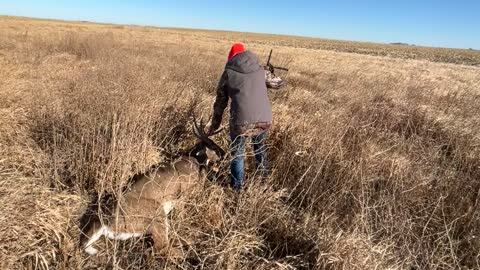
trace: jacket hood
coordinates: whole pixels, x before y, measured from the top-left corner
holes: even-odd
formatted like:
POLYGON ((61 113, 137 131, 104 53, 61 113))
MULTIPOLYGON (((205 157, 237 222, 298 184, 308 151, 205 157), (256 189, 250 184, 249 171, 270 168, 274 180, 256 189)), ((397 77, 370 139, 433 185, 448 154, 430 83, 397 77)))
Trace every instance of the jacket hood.
POLYGON ((255 72, 262 68, 257 57, 252 53, 250 51, 246 51, 235 56, 226 64, 226 68, 234 70, 241 73, 247 74, 255 72))

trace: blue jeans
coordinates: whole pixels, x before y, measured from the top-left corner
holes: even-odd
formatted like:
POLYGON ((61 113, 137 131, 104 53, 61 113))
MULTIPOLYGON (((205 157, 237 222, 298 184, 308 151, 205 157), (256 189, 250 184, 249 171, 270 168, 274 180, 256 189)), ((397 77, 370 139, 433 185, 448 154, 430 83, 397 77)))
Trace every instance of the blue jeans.
MULTIPOLYGON (((233 189, 237 190, 241 190, 244 180, 244 154, 248 137, 244 135, 237 135, 231 134, 231 153, 232 157, 231 166, 231 185, 233 189)), ((267 155, 266 151, 265 138, 268 131, 265 131, 260 134, 252 137, 252 141, 256 163, 256 168, 259 173, 263 176, 267 176, 268 173, 267 168, 267 155)))

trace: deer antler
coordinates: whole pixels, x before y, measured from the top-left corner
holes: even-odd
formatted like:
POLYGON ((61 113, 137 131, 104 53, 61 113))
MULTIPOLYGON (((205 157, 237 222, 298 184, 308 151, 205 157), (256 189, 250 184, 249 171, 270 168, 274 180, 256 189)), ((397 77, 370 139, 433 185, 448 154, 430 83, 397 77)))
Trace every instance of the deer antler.
MULTIPOLYGON (((200 127, 197 123, 196 117, 194 113, 193 115, 193 129, 194 135, 204 143, 207 147, 216 152, 216 154, 223 158, 225 155, 225 151, 213 141, 206 135, 204 129, 205 129, 205 125, 203 123, 203 119, 200 119, 200 127)), ((219 133, 222 129, 221 129, 212 134, 213 135, 219 133)))

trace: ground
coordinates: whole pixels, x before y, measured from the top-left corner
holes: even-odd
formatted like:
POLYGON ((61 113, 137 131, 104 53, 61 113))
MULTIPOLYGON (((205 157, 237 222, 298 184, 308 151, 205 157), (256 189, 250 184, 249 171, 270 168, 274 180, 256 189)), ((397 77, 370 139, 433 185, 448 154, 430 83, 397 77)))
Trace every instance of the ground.
MULTIPOLYGON (((475 269, 480 268, 480 135, 480 51, 363 43, 256 34, 53 21, 0 16, 0 229, 0 253, 3 268, 77 269, 100 268, 132 269, 164 266, 168 269, 475 269), (172 215, 172 245, 179 245, 183 253, 181 258, 167 258, 153 254, 148 238, 122 242, 104 241, 101 254, 91 258, 76 246, 79 235, 78 220, 94 194, 119 193, 131 176, 165 159, 164 152, 187 148, 195 142, 191 127, 191 111, 208 118, 213 105, 216 84, 221 74, 229 48, 233 42, 242 42, 264 61, 270 49, 274 49, 273 64, 289 66, 286 88, 269 93, 274 115, 274 122, 268 138, 268 152, 272 173, 265 182, 256 179, 251 161, 247 164, 249 178, 246 190, 238 197, 220 184, 210 183, 190 194, 172 215)), ((214 138, 226 149, 229 143, 227 130, 214 138)))

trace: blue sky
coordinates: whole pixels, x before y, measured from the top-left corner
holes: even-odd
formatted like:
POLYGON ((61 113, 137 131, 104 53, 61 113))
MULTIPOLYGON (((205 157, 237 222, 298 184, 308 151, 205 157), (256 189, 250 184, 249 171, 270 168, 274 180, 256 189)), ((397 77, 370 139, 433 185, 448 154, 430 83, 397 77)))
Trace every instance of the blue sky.
POLYGON ((159 1, 145 0, 130 1, 122 0, 86 0, 82 1, 50 0, 0 0, 0 14, 34 17, 73 20, 83 20, 114 23, 211 29, 286 34, 348 40, 380 42, 386 43, 401 42, 420 45, 444 47, 471 48, 480 49, 480 0, 338 0, 320 1, 294 0, 289 1, 279 0, 255 1, 181 0, 159 1))

